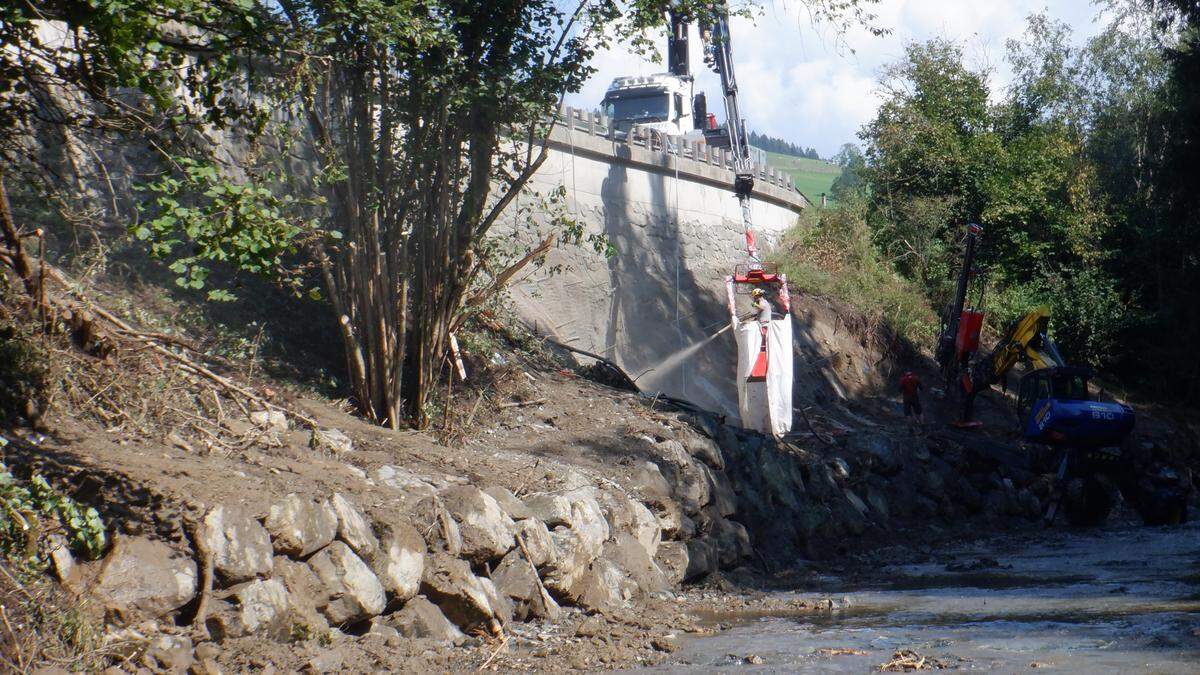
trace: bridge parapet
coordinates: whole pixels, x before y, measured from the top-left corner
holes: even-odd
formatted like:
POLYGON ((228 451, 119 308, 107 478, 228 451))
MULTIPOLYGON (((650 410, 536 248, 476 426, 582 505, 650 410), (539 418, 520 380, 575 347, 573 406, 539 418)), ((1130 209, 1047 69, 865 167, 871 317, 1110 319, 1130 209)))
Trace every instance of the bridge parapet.
MULTIPOLYGON (((564 152, 583 153, 653 171, 671 173, 687 179, 722 186, 732 190, 734 175, 733 155, 729 150, 710 146, 702 142, 668 136, 651 131, 633 130, 629 133, 617 134, 607 117, 599 113, 563 105, 557 113, 550 137, 551 146, 564 152)), ((757 165, 756 171, 755 197, 799 211, 812 204, 796 187, 791 177, 772 167, 757 165)))

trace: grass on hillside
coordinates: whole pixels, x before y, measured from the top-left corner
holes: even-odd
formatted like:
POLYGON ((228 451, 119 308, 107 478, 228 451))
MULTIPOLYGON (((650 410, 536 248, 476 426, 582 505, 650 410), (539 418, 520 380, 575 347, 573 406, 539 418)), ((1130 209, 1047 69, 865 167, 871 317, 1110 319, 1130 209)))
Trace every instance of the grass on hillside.
POLYGON ((809 209, 796 226, 786 232, 779 248, 769 256, 788 277, 789 285, 804 292, 831 297, 862 311, 871 321, 884 324, 901 336, 916 344, 928 343, 936 331, 936 318, 918 287, 900 276, 880 254, 871 240, 870 233, 859 209, 852 205, 809 209))
POLYGON ((798 190, 812 203, 819 204, 821 193, 829 194, 833 183, 842 171, 841 167, 824 161, 798 157, 771 152, 767 152, 768 165, 789 174, 792 178, 798 190))

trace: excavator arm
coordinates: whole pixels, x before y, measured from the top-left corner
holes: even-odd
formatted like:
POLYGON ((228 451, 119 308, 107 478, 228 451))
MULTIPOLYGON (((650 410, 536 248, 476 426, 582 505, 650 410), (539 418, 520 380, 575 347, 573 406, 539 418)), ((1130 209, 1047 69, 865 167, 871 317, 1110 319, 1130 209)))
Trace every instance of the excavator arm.
POLYGON ((1047 329, 1050 318, 1050 309, 1045 306, 1039 306, 1012 324, 989 354, 973 363, 969 371, 962 374, 960 382, 964 395, 963 420, 969 421, 973 411, 973 403, 978 392, 1001 381, 1008 372, 1021 362, 1027 363, 1033 370, 1066 365, 1054 344, 1047 334, 1047 329))

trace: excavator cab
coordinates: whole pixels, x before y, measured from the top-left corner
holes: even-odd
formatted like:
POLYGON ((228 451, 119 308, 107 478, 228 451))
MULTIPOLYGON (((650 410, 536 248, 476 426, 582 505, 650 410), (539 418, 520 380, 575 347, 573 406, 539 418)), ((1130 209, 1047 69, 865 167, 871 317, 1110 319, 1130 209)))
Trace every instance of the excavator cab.
POLYGON ((1036 370, 1025 375, 1021 380, 1018 396, 1017 411, 1023 434, 1027 439, 1037 442, 1081 448, 1094 448, 1118 445, 1131 432, 1134 422, 1134 413, 1130 407, 1122 404, 1092 401, 1088 385, 1093 371, 1084 367, 1056 366, 1036 370))

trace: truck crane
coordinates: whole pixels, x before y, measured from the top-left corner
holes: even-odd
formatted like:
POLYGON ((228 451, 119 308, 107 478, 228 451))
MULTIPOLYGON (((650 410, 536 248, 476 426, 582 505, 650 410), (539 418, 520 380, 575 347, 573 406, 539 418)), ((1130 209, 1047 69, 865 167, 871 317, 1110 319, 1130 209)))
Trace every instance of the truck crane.
POLYGON ((728 151, 732 162, 734 195, 739 203, 745 247, 745 262, 736 265, 726 280, 728 308, 738 347, 737 379, 739 411, 744 426, 780 436, 790 431, 792 378, 790 304, 786 276, 761 259, 753 230, 752 205, 756 167, 738 102, 738 84, 734 69, 727 3, 720 0, 696 9, 694 15, 675 3, 668 12, 667 72, 654 75, 615 78, 602 103, 615 133, 631 133, 636 130, 665 136, 702 140, 706 145, 728 151), (694 94, 689 51, 689 30, 694 22, 697 26, 706 65, 719 76, 726 122, 718 126, 714 115, 708 114, 705 94, 694 94), (771 321, 742 321, 736 310, 735 294, 752 294, 757 288, 772 306, 771 321))

